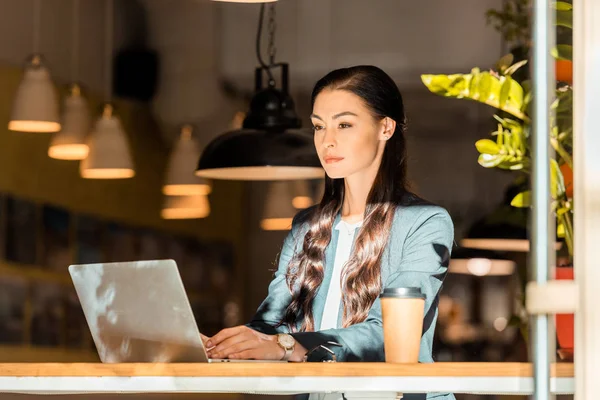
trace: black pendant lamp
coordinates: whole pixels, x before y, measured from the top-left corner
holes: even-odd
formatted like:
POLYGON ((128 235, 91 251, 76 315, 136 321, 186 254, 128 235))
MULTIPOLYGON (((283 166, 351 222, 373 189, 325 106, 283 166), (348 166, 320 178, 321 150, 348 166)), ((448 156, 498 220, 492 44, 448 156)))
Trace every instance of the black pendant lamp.
MULTIPOLYGON (((263 62, 260 53, 260 36, 264 11, 264 3, 261 8, 257 38, 257 56, 261 66, 255 69, 255 93, 250 104, 250 109, 243 123, 243 128, 222 134, 206 146, 200 158, 196 172, 197 176, 213 179, 240 180, 256 181, 261 180, 293 180, 322 178, 324 173, 314 147, 312 133, 301 130, 301 122, 295 111, 294 103, 288 91, 288 63, 274 63, 274 48, 270 48, 271 60, 268 66, 263 62), (278 67, 281 73, 279 89, 276 84, 271 71, 278 67), (262 84, 265 72, 268 78, 266 87, 262 84)), ((269 22, 274 25, 273 12, 269 22)), ((275 42, 271 36, 270 46, 275 42)), ((268 29, 273 36, 274 29, 268 29)))

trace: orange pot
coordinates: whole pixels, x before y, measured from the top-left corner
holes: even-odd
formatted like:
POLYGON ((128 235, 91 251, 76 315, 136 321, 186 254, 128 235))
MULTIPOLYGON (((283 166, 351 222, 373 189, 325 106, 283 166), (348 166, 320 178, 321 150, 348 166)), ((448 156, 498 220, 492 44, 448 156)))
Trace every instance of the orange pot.
POLYGON ((572 86, 573 80, 573 70, 572 61, 562 60, 555 60, 555 66, 556 80, 567 83, 572 86))
POLYGON ((563 176, 566 190, 566 194, 568 198, 572 198, 573 196, 573 173, 572 169, 567 163, 564 164, 560 166, 560 170, 563 176))
MULTIPOLYGON (((557 314, 555 318, 556 326, 556 331, 558 343, 561 349, 572 350, 574 347, 574 314, 557 314)), ((571 267, 556 267, 556 280, 574 280, 574 269, 571 267)))

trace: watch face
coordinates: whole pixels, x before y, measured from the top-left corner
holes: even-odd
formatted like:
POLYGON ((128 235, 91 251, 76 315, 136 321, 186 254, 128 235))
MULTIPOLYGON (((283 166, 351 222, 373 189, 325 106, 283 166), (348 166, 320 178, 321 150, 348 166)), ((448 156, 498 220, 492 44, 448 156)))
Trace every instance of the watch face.
POLYGON ((280 335, 278 339, 280 344, 287 348, 288 348, 292 347, 295 343, 295 339, 290 335, 285 334, 281 335, 280 335))

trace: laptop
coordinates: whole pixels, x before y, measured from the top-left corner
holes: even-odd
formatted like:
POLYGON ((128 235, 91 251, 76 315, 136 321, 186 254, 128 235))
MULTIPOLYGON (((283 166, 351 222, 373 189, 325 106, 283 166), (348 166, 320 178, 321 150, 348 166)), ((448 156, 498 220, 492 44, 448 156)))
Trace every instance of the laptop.
POLYGON ((71 265, 69 271, 101 361, 105 363, 149 362, 156 363, 195 362, 193 363, 245 361, 267 362, 263 360, 245 360, 209 359, 197 325, 176 264, 174 260, 143 261, 71 265))

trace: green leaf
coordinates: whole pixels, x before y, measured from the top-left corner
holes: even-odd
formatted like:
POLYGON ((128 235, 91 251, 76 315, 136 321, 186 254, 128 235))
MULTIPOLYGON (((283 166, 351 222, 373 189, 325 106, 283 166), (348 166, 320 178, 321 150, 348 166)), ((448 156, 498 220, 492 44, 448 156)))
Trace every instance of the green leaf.
POLYGON ((551 171, 550 180, 550 185, 551 195, 554 200, 564 195, 565 191, 564 179, 559 167, 558 162, 554 159, 550 159, 550 173, 551 171))
POLYGON ((483 154, 490 154, 494 155, 499 153, 500 151, 500 146, 495 142, 489 139, 481 139, 476 142, 475 145, 478 151, 483 154))
POLYGON ((479 100, 483 102, 493 101, 494 95, 493 89, 494 85, 494 80, 490 73, 482 73, 479 80, 478 84, 479 100))
POLYGON ((512 64, 514 59, 514 55, 512 53, 508 53, 499 59, 496 64, 496 69, 502 73, 504 74, 506 69, 512 64))
POLYGON ((450 81, 449 76, 445 75, 437 75, 423 74, 421 76, 421 80, 430 91, 434 93, 445 92, 448 85, 450 81))
POLYGON ((478 101, 481 97, 480 92, 481 92, 480 85, 481 78, 481 74, 478 68, 473 68, 471 72, 470 78, 465 78, 469 83, 468 88, 468 92, 471 98, 478 101))
POLYGON ((523 156, 521 135, 513 133, 511 136, 513 140, 512 141, 512 147, 516 155, 523 156))
POLYGON ((524 91, 521 85, 510 77, 506 77, 506 79, 511 81, 509 96, 507 101, 508 105, 503 108, 515 108, 521 110, 523 106, 524 102, 523 103, 524 97, 524 91))
POLYGON ((461 93, 466 90, 468 91, 468 81, 464 78, 467 76, 445 75, 422 75, 421 77, 424 84, 431 92, 448 97, 455 97, 460 98, 461 93))
POLYGON ((565 228, 563 223, 557 225, 557 236, 560 238, 564 238, 565 236, 565 228))
POLYGON ((522 121, 515 120, 507 117, 503 118, 497 117, 498 118, 494 118, 499 121, 505 128, 510 130, 512 131, 519 130, 517 131, 522 131, 522 127, 523 125, 522 121))
POLYGON ((523 106, 522 111, 526 111, 528 107, 531 102, 533 95, 531 91, 527 91, 529 92, 526 92, 523 102, 523 106))
POLYGON ((474 69, 471 74, 433 75, 425 74, 421 76, 422 81, 427 88, 433 93, 447 97, 451 97, 460 99, 465 98, 481 102, 506 112, 524 121, 529 122, 529 117, 521 110, 524 110, 523 101, 523 89, 520 84, 509 76, 504 76, 500 77, 487 71, 483 72, 474 69), (506 81, 510 81, 508 96, 502 106, 500 103, 500 93, 506 81))
POLYGON ((531 191, 526 191, 518 194, 512 199, 511 204, 513 207, 522 208, 530 207, 531 205, 531 191))
POLYGON ((499 106, 500 108, 504 107, 509 97, 511 86, 512 80, 505 80, 501 87, 501 89, 499 99, 499 106))
POLYGON ((497 166, 504 161, 504 156, 500 155, 496 155, 486 154, 480 154, 478 158, 478 163, 482 166, 486 168, 493 168, 497 166))
POLYGON ((561 26, 572 29, 573 27, 573 12, 570 10, 557 10, 556 13, 556 25, 561 26))
POLYGON ((498 129, 495 133, 497 137, 497 144, 500 146, 504 146, 505 136, 504 130, 502 125, 498 125, 498 129))
POLYGON ((554 58, 564 60, 572 61, 573 57, 573 49, 571 45, 560 44, 558 45, 552 49, 551 53, 554 58))
POLYGON ((569 209, 565 207, 561 207, 556 210, 557 215, 560 216, 568 212, 569 210, 569 209))
POLYGON ((571 88, 569 90, 558 92, 555 102, 556 104, 556 112, 559 113, 565 112, 566 113, 571 114, 573 110, 573 92, 571 88))
POLYGON ((521 67, 526 64, 527 64, 528 60, 526 59, 524 60, 522 60, 514 64, 507 68, 504 72, 505 75, 511 75, 515 72, 521 67))
POLYGON ((524 168, 524 164, 522 163, 517 163, 519 164, 514 164, 509 167, 508 169, 513 170, 522 170, 524 168))
POLYGON ((572 10, 573 7, 571 3, 561 1, 557 1, 552 3, 552 6, 555 10, 560 11, 567 11, 572 10))

